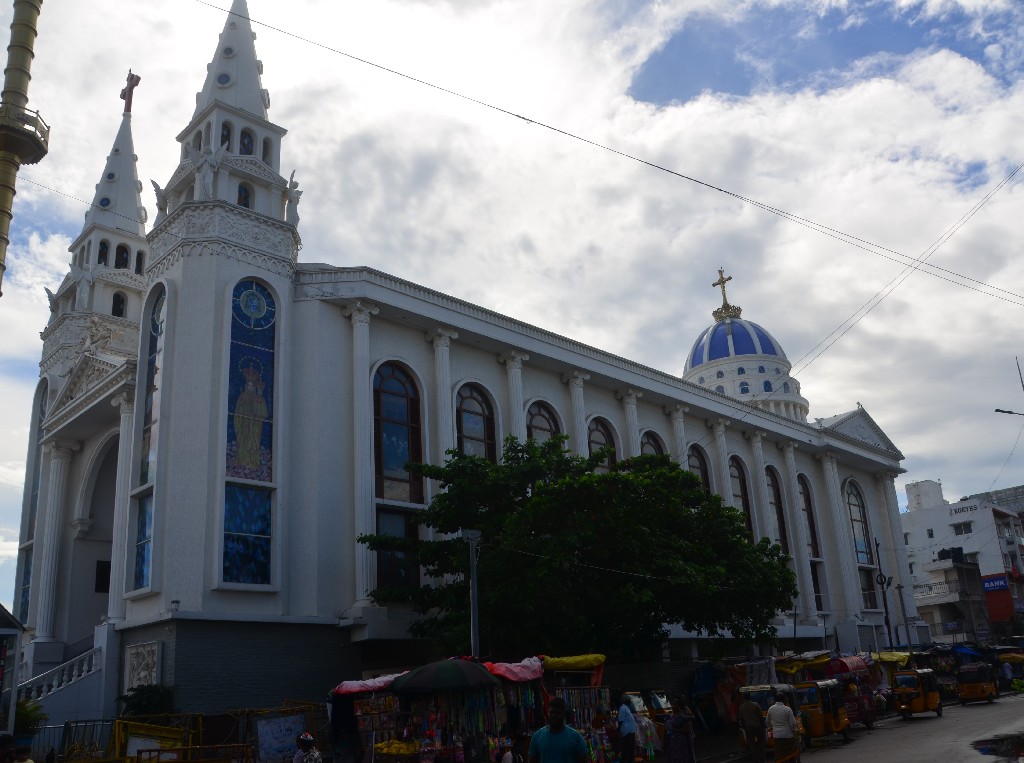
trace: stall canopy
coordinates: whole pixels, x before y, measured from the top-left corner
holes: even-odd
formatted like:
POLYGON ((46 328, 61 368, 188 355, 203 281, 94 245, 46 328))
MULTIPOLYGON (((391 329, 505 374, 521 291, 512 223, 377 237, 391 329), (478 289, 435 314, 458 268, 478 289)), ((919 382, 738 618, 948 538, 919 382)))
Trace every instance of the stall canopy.
POLYGON ((895 652, 887 651, 885 652, 872 652, 871 657, 875 662, 890 663, 895 663, 900 667, 904 667, 910 659, 910 652, 895 652))
POLYGON ((398 676, 404 675, 404 673, 397 673, 368 679, 344 681, 340 683, 332 690, 332 694, 338 695, 351 694, 365 692, 374 692, 386 690, 398 676))
POLYGON ((862 657, 855 655, 843 657, 832 659, 828 666, 827 673, 829 677, 839 675, 852 674, 866 672, 868 669, 868 664, 862 657))
POLYGON ((396 692, 427 693, 438 691, 453 691, 488 688, 500 685, 499 680, 482 664, 468 660, 458 659, 449 659, 427 664, 399 676, 391 683, 391 689, 396 692))
POLYGON ((984 656, 979 652, 966 646, 959 645, 952 647, 952 651, 957 654, 963 656, 980 657, 984 656))

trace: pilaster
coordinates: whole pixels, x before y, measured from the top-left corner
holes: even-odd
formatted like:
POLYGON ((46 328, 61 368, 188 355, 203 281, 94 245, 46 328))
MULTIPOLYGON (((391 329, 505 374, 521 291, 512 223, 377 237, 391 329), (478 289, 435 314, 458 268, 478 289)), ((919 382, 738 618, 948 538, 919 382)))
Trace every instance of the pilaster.
POLYGON ((512 351, 504 355, 498 357, 498 361, 504 363, 507 372, 509 405, 508 412, 508 429, 521 443, 526 441, 527 437, 526 417, 523 391, 522 370, 523 362, 529 360, 529 355, 515 351, 512 351))
POLYGON ((903 541, 903 529, 899 517, 899 506, 894 481, 899 474, 895 472, 885 472, 875 475, 884 498, 888 532, 890 536, 893 550, 893 561, 896 571, 894 575, 897 584, 902 583, 903 589, 892 588, 902 600, 904 610, 897 609, 896 616, 901 619, 904 611, 909 619, 913 620, 917 618, 913 589, 913 582, 910 576, 906 547, 903 541))
POLYGON ((678 463, 684 468, 688 469, 687 447, 685 425, 685 415, 690 409, 686 406, 678 404, 670 409, 665 409, 671 420, 673 434, 672 459, 678 463))
POLYGON ((108 600, 107 621, 116 623, 124 620, 126 609, 124 594, 126 571, 128 518, 130 499, 131 460, 134 425, 134 397, 127 393, 115 397, 110 404, 119 409, 120 420, 112 534, 111 553, 111 567, 108 600))
POLYGON ((828 506, 827 514, 831 527, 831 533, 838 557, 830 567, 840 570, 842 592, 840 596, 831 595, 834 588, 834 580, 830 585, 830 596, 833 602, 833 610, 836 603, 842 602, 844 611, 847 617, 859 612, 862 608, 861 590, 848 510, 843 499, 841 480, 838 470, 838 462, 835 454, 827 453, 821 457, 825 477, 828 506))
POLYGON ((809 558, 809 546, 808 529, 801 502, 795 453, 798 444, 790 441, 783 448, 786 467, 785 480, 785 492, 787 496, 785 500, 787 520, 790 525, 791 553, 794 563, 800 595, 801 608, 803 613, 808 616, 813 615, 816 611, 811 565, 809 558))
MULTIPOLYGON (((359 302, 345 308, 345 315, 350 319, 352 327, 353 419, 354 463, 353 488, 355 536, 375 533, 375 512, 373 500, 373 400, 370 386, 369 333, 371 317, 379 312, 379 308, 359 302)), ((364 544, 356 544, 355 557, 355 605, 371 605, 369 594, 374 585, 375 557, 364 544)))
POLYGON ((576 453, 583 456, 589 456, 589 441, 586 418, 584 394, 584 382, 590 379, 589 375, 575 370, 570 376, 565 379, 570 389, 573 440, 571 444, 576 453))
POLYGON ((643 393, 629 389, 617 395, 622 402, 626 419, 627 433, 628 457, 634 457, 640 455, 641 449, 641 444, 637 410, 637 402, 643 393))
POLYGON ((774 541, 778 539, 771 537, 773 527, 777 536, 781 533, 776 526, 778 520, 768 511, 769 503, 767 492, 765 462, 762 442, 766 433, 762 431, 755 431, 749 437, 752 448, 755 473, 753 477, 755 502, 751 512, 752 525, 755 539, 766 537, 774 541))
POLYGON ((79 442, 67 440, 54 440, 49 443, 50 464, 48 498, 43 535, 38 606, 36 622, 36 641, 55 641, 55 612, 57 584, 57 569, 66 499, 69 466, 74 453, 82 448, 79 442))
POLYGON ((730 486, 731 482, 728 457, 728 451, 725 434, 730 421, 724 418, 720 418, 712 424, 717 464, 718 479, 716 481, 718 488, 717 492, 722 498, 724 503, 735 508, 743 508, 735 506, 730 486))
POLYGON ((447 458, 446 453, 455 447, 455 433, 450 362, 450 343, 458 338, 457 332, 448 328, 438 328, 425 336, 426 340, 432 343, 434 350, 434 372, 435 400, 437 423, 436 431, 437 463, 443 463, 447 458))

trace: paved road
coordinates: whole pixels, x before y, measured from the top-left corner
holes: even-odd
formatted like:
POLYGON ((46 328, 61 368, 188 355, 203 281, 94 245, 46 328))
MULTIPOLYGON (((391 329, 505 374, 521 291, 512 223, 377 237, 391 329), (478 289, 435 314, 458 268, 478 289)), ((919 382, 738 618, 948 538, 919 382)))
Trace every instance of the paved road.
POLYGON ((1004 697, 991 705, 987 703, 946 706, 942 718, 932 713, 914 716, 908 721, 893 717, 877 723, 871 732, 857 725, 852 732, 854 741, 846 745, 836 743, 823 748, 811 748, 803 753, 803 763, 843 763, 855 761, 859 763, 884 763, 891 760, 900 763, 960 763, 965 762, 988 763, 1000 760, 1014 760, 1018 759, 983 755, 974 748, 973 742, 1004 734, 1021 735, 1020 749, 1024 749, 1024 693, 1004 697))

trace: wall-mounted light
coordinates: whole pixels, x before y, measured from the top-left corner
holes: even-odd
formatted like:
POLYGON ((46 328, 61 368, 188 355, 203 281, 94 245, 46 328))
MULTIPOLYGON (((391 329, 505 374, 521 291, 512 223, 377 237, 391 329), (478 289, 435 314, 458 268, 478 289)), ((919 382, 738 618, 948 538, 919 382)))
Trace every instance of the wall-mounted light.
POLYGON ((170 612, 177 612, 180 607, 180 600, 175 599, 170 602, 170 612))

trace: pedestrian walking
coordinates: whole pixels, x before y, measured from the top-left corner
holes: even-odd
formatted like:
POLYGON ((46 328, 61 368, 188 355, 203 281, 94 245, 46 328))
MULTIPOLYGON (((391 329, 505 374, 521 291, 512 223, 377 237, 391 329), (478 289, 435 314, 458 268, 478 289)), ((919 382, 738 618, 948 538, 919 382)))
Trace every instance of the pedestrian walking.
POLYGON ((637 724, 627 694, 622 694, 617 718, 620 740, 620 763, 632 763, 635 755, 637 724))
POLYGON ((794 761, 800 763, 799 741, 797 735, 798 725, 793 711, 787 703, 788 697, 784 692, 776 695, 776 702, 767 710, 767 719, 771 727, 774 740, 773 758, 776 763, 782 763, 786 761, 794 761))
POLYGON ((758 763, 764 763, 766 735, 765 721, 761 706, 748 695, 746 699, 737 710, 739 724, 744 734, 751 761, 758 763))
POLYGON ((549 703, 548 710, 548 724, 535 732, 531 737, 529 751, 530 763, 589 763, 589 753, 585 740, 579 732, 564 724, 566 703, 561 697, 553 697, 549 703))
POLYGON ((681 697, 671 700, 672 712, 665 724, 665 731, 664 746, 668 763, 696 763, 696 758, 694 746, 694 715, 681 697))

